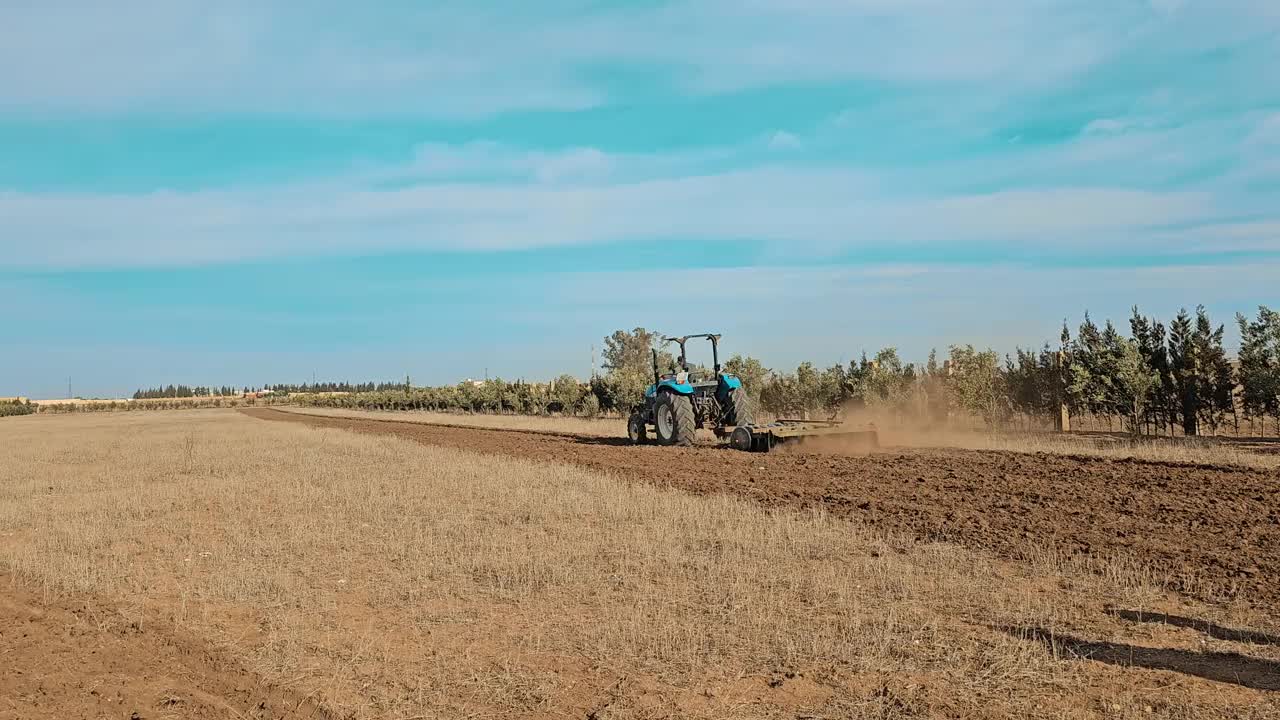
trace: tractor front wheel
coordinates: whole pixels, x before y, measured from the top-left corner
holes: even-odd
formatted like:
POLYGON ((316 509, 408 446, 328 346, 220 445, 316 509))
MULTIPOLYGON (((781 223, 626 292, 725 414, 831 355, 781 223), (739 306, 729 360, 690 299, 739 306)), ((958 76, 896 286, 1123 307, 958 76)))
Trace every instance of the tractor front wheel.
POLYGON ((679 445, 685 446, 693 444, 696 421, 691 398, 671 392, 666 392, 659 395, 655 405, 655 425, 658 441, 664 445, 679 445))
POLYGON ((648 441, 646 421, 644 414, 638 411, 632 413, 628 421, 627 432, 629 440, 633 444, 642 444, 648 441))

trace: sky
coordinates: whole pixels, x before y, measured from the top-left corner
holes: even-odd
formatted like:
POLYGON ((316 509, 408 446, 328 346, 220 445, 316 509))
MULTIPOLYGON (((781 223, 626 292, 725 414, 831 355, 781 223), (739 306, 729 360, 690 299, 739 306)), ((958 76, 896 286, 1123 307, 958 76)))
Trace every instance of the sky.
POLYGON ((671 334, 722 331, 725 352, 751 354, 782 370, 809 359, 826 366, 894 345, 910 360, 957 342, 1009 351, 1055 339, 1063 320, 1127 318, 1132 304, 1162 318, 1202 303, 1218 323, 1280 301, 1280 58, 1280 4, 1269 0, 546 0, 539 2, 258 2, 0 0, 0 396, 65 397, 116 396, 163 383, 255 385, 323 379, 412 379, 415 384, 452 383, 466 377, 543 378, 566 372, 587 377, 604 335, 637 325, 671 334))

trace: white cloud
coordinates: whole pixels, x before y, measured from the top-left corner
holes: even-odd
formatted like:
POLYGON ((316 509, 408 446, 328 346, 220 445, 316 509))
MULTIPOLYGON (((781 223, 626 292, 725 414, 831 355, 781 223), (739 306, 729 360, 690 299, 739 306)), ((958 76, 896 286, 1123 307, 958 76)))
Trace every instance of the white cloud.
POLYGON ((1174 252, 1199 253, 1252 252, 1280 253, 1280 219, 1243 222, 1215 223, 1188 229, 1158 233, 1157 239, 1171 248, 1174 252))
POLYGON ((1082 132, 1085 135, 1120 133, 1133 126, 1133 122, 1127 119, 1109 118, 1103 118, 1092 121, 1086 125, 1082 132))
POLYGON ((764 167, 705 175, 676 174, 635 180, 625 162, 597 151, 577 150, 553 156, 514 152, 490 146, 432 150, 425 172, 433 178, 413 178, 390 187, 339 181, 238 191, 162 192, 136 195, 0 193, 0 267, 42 267, 172 265, 307 255, 363 254, 412 249, 494 250, 688 237, 757 239, 804 254, 906 243, 937 247, 977 242, 1043 246, 1101 247, 1122 238, 1131 245, 1144 228, 1211 219, 1216 211, 1209 195, 1181 192, 1159 193, 1103 188, 1060 188, 935 197, 885 194, 874 176, 845 170, 764 167), (473 170, 466 159, 479 158, 490 171, 517 174, 519 178, 485 183, 457 181, 473 170), (594 176, 603 167, 618 175, 604 179, 594 176))
POLYGON ((789 132, 778 130, 770 136, 768 144, 769 148, 775 150, 789 150, 798 149, 803 145, 797 136, 789 132))
POLYGON ((491 141, 478 141, 457 145, 430 143, 419 145, 415 150, 413 163, 408 168, 399 168, 383 173, 384 179, 424 179, 533 180, 550 183, 601 179, 612 174, 615 158, 595 148, 583 147, 558 151, 522 150, 491 141))
POLYGON ((1156 12, 1164 14, 1173 14, 1183 9, 1186 4, 1186 0, 1148 0, 1149 4, 1156 12))
POLYGON ((0 109, 27 111, 328 113, 332 114, 409 113, 456 116, 526 109, 577 109, 605 103, 618 89, 587 80, 582 70, 602 63, 668 69, 680 89, 698 94, 772 85, 868 79, 933 87, 945 82, 986 89, 997 84, 1007 93, 1054 86, 1131 49, 1210 49, 1224 41, 1263 34, 1280 20, 1270 3, 1224 0, 1176 13, 1177 28, 1148 27, 1149 13, 1122 3, 1080 3, 1067 0, 876 0, 785 2, 781 0, 680 0, 657 7, 594 9, 554 2, 492 10, 475 3, 398 4, 394 7, 326 2, 308 4, 132 0, 102 4, 49 0, 6 7, 0 42, 0 109))
POLYGON ((1280 146, 1280 111, 1262 119, 1250 135, 1248 139, 1251 144, 1262 145, 1280 146))

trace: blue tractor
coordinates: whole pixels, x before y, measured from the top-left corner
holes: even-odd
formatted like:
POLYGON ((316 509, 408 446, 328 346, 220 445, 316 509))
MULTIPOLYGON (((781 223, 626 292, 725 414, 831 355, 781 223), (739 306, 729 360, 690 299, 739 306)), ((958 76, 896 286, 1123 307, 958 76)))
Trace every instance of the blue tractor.
POLYGON ((647 442, 651 427, 658 442, 664 445, 689 445, 693 443, 696 429, 709 428, 718 436, 726 436, 737 427, 751 426, 754 422, 751 402, 741 380, 735 375, 723 371, 718 356, 719 335, 707 333, 663 339, 678 344, 680 350, 674 373, 662 373, 659 368, 657 349, 652 351, 654 383, 646 390, 643 404, 634 411, 628 420, 628 437, 635 444, 647 442), (690 339, 706 338, 711 342, 713 364, 711 373, 690 369, 685 346, 690 339))

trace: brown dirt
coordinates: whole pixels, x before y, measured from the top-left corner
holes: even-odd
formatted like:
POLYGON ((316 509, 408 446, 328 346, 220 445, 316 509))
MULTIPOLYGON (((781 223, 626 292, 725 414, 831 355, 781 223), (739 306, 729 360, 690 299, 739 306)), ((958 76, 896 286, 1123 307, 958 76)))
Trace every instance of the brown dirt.
POLYGON ((304 698, 293 697, 270 687, 193 636, 167 622, 126 618, 118 610, 86 596, 68 599, 39 597, 9 576, 0 573, 0 668, 0 719, 63 718, 112 718, 150 720, 169 718, 321 719, 330 717, 304 698))
POLYGON ((1193 596, 1233 599, 1264 607, 1280 607, 1280 473, 1266 470, 1035 453, 941 449, 891 449, 863 456, 798 452, 751 454, 720 448, 632 447, 621 439, 304 415, 261 408, 242 410, 253 417, 371 433, 388 433, 430 444, 544 461, 567 462, 623 478, 704 493, 727 492, 749 497, 769 506, 822 507, 834 515, 864 521, 888 532, 949 541, 1019 559, 1033 558, 1047 551, 1108 560, 1131 559, 1151 567, 1157 579, 1193 596))

